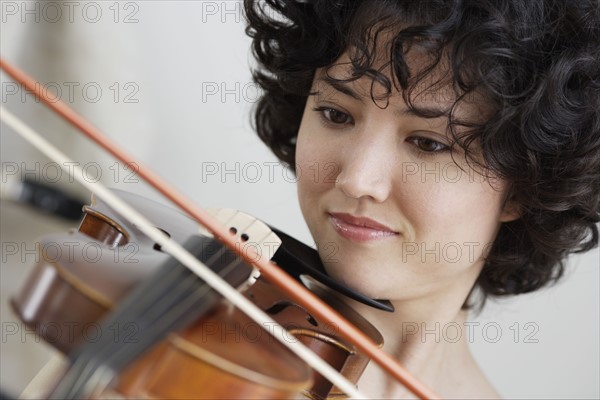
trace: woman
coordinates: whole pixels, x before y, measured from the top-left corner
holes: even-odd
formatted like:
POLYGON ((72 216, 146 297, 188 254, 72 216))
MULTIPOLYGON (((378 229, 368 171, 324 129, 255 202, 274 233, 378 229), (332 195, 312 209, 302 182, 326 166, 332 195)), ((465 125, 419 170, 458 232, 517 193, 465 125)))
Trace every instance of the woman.
MULTIPOLYGON (((260 65, 253 73, 264 94, 255 111, 256 130, 263 141, 297 173, 300 206, 328 274, 370 297, 390 299, 396 310, 393 314, 377 311, 346 299, 381 331, 385 340, 384 349, 445 398, 493 398, 499 396, 470 355, 466 335, 441 340, 421 334, 439 327, 466 326, 468 308, 481 307, 489 296, 507 296, 534 291, 561 278, 567 254, 585 251, 597 246, 600 215, 600 19, 598 2, 444 1, 411 2, 407 1, 246 1, 247 32, 253 39, 253 51, 260 65)), ((375 398, 404 398, 411 394, 371 365, 359 380, 359 390, 375 398)))

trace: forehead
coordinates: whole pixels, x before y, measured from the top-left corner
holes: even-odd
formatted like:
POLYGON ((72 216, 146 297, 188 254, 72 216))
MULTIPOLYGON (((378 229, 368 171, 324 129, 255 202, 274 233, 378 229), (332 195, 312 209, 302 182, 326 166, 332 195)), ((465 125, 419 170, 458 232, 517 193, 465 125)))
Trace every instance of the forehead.
POLYGON ((483 123, 491 114, 492 108, 480 92, 473 92, 465 95, 456 90, 451 69, 443 58, 432 69, 426 70, 434 59, 424 50, 416 45, 403 55, 409 71, 408 84, 404 89, 400 84, 394 70, 394 61, 386 58, 390 53, 381 46, 376 54, 375 61, 369 69, 357 68, 355 52, 351 50, 344 52, 333 64, 316 70, 313 87, 318 96, 329 97, 342 94, 361 101, 371 101, 380 107, 394 106, 401 112, 412 111, 425 117, 451 117, 456 122, 483 123))

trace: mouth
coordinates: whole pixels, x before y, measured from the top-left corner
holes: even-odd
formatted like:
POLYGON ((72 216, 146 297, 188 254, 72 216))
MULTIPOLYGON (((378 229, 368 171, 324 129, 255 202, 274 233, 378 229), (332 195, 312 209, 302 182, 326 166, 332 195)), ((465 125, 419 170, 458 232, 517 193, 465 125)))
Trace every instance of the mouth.
POLYGON ((399 235, 400 233, 374 220, 364 217, 359 217, 344 213, 328 213, 330 222, 338 234, 343 237, 358 242, 364 242, 383 239, 399 235))

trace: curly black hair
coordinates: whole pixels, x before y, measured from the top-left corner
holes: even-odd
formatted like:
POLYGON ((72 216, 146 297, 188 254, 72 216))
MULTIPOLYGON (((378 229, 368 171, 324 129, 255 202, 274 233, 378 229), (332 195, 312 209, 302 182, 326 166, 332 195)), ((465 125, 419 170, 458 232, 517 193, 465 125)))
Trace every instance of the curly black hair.
POLYGON ((413 102, 436 66, 442 63, 449 66, 449 82, 456 96, 455 106, 470 95, 483 93, 494 111, 484 123, 463 122, 449 112, 449 131, 470 159, 470 146, 476 141, 481 150, 484 170, 508 181, 510 198, 520 207, 520 219, 502 224, 475 285, 483 295, 481 305, 489 295, 500 296, 531 292, 559 279, 564 271, 564 261, 569 254, 587 251, 597 246, 600 215, 600 4, 593 0, 425 0, 330 1, 322 0, 245 0, 246 32, 253 40, 252 49, 259 66, 253 70, 253 79, 264 91, 253 112, 253 124, 259 136, 272 150, 277 157, 293 169, 297 134, 316 69, 331 66, 345 51, 350 53, 352 75, 347 81, 367 76, 387 90, 388 97, 395 88, 401 92, 408 106, 425 117, 433 117, 413 102), (393 82, 375 66, 377 38, 390 32, 388 66, 393 73, 393 82), (404 55, 414 45, 428 51, 430 64, 417 72, 409 70, 404 55), (469 127, 459 137, 455 128, 459 125, 469 127))

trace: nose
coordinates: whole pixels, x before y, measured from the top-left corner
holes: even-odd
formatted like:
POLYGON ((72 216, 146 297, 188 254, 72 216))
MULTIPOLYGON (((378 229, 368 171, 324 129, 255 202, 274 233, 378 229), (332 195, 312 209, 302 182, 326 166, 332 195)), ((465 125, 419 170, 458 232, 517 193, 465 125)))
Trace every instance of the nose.
POLYGON ((391 144, 383 143, 374 143, 371 141, 355 141, 344 146, 340 151, 338 160, 340 161, 339 172, 335 181, 335 187, 341 191, 348 197, 356 199, 368 198, 376 202, 383 202, 389 197, 392 186, 392 170, 393 162, 390 148, 391 144))

